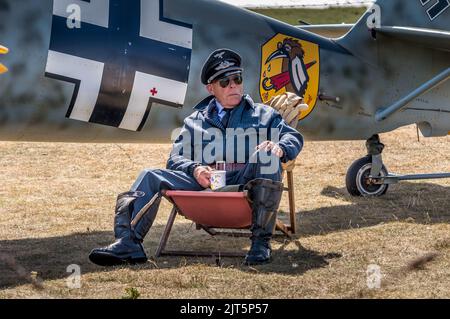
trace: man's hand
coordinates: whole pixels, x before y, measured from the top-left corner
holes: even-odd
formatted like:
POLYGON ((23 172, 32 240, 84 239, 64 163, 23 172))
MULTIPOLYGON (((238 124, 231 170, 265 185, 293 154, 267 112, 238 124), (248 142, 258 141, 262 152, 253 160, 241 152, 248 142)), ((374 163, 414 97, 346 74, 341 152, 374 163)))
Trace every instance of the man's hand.
POLYGON ((256 150, 259 150, 270 151, 276 156, 280 158, 283 157, 284 153, 281 147, 277 144, 271 141, 265 141, 256 147, 256 150))
POLYGON ((197 182, 204 188, 208 188, 211 184, 210 180, 211 174, 212 169, 208 166, 200 166, 196 167, 193 173, 193 175, 197 182))

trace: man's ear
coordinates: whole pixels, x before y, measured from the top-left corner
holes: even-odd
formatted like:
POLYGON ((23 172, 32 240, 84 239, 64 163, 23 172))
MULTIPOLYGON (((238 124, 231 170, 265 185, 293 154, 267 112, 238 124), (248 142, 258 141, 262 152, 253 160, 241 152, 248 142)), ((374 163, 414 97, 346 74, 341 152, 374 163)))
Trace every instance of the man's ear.
POLYGON ((214 95, 214 91, 213 86, 212 84, 207 84, 206 87, 207 91, 212 95, 214 95))

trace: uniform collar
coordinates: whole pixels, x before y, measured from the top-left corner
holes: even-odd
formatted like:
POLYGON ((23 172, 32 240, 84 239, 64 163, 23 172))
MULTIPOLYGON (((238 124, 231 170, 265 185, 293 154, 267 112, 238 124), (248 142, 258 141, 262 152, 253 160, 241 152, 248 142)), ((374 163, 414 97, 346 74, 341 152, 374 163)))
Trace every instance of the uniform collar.
POLYGON ((224 108, 220 103, 219 101, 215 100, 216 108, 217 108, 217 112, 219 115, 224 108))
MULTIPOLYGON (((195 110, 202 111, 206 111, 212 107, 215 107, 215 97, 211 95, 212 96, 209 96, 203 100, 194 107, 195 110)), ((253 109, 255 108, 254 102, 251 97, 247 94, 244 94, 243 99, 246 103, 247 104, 253 109)))

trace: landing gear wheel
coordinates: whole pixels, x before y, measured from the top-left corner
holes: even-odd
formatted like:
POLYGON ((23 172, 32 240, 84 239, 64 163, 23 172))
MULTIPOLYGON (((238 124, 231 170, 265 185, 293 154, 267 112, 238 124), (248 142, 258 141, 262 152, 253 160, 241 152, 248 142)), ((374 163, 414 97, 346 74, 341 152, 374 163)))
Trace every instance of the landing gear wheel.
MULTIPOLYGON (((349 193, 353 196, 375 197, 384 195, 386 192, 389 186, 388 184, 376 184, 372 182, 369 178, 372 166, 372 161, 371 156, 367 156, 357 160, 352 164, 348 170, 346 177, 346 186, 349 193)), ((388 172, 385 166, 383 164, 380 174, 382 176, 387 176, 388 172)))

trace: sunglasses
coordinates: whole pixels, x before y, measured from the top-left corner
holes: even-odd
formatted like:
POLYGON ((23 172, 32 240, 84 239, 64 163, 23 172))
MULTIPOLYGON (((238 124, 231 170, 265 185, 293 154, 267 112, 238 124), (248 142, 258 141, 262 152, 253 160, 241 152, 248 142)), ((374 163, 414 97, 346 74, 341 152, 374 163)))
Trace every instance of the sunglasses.
POLYGON ((236 85, 241 85, 243 81, 242 75, 237 75, 233 77, 228 77, 218 80, 219 84, 222 88, 227 88, 232 80, 236 85))

